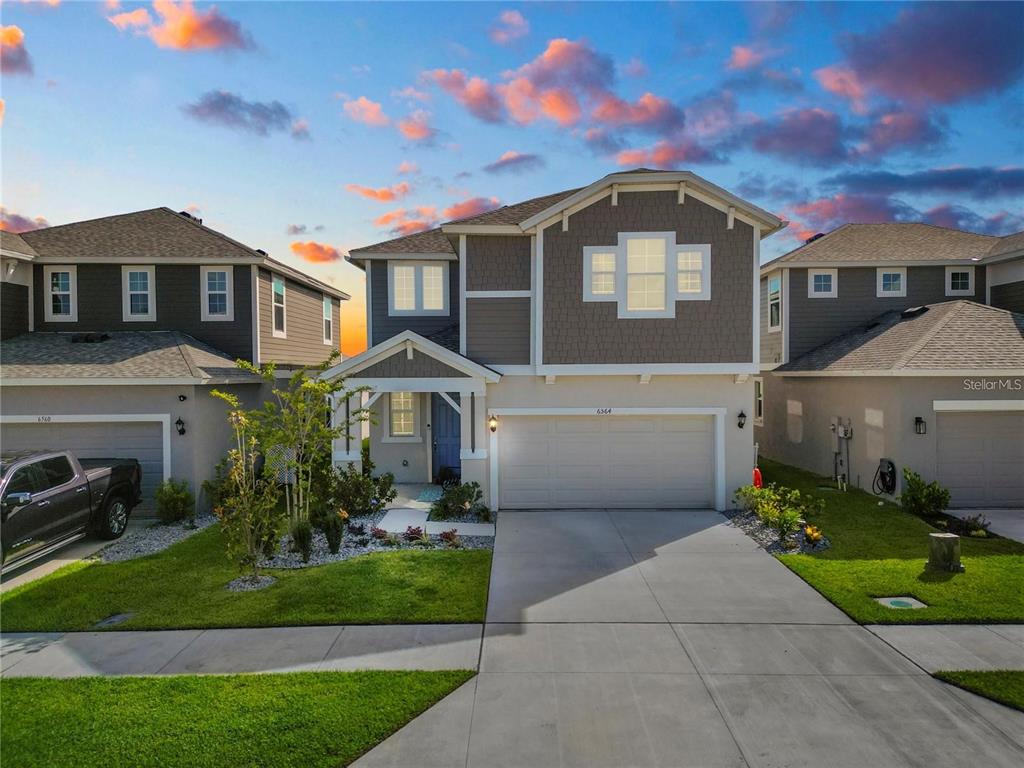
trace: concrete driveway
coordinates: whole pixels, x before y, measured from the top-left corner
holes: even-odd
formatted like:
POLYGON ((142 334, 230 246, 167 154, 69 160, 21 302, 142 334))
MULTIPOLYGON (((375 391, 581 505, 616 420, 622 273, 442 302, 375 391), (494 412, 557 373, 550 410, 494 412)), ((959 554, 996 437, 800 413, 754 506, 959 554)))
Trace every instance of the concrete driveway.
POLYGON ((953 509, 948 513, 963 519, 980 514, 985 516, 990 523, 989 529, 1000 536, 1024 542, 1024 509, 953 509))
POLYGON ((809 766, 1020 766, 1024 760, 1024 715, 939 683, 879 638, 852 622, 715 512, 584 510, 500 513, 479 675, 359 760, 356 765, 456 768, 519 768, 663 766, 809 766))

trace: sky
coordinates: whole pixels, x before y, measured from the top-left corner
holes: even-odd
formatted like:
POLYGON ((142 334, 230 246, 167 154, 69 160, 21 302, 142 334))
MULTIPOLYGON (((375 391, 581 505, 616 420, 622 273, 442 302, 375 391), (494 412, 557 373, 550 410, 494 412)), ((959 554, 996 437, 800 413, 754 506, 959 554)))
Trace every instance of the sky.
POLYGON ((342 351, 352 355, 365 347, 364 274, 343 260, 349 250, 495 207, 590 183, 610 172, 638 167, 690 170, 791 222, 761 246, 765 261, 796 247, 805 238, 847 222, 918 221, 995 235, 1024 230, 1024 3, 585 3, 97 2, 3 0, 0 6, 0 228, 16 231, 160 206, 192 211, 212 227, 351 293, 343 311, 342 351))

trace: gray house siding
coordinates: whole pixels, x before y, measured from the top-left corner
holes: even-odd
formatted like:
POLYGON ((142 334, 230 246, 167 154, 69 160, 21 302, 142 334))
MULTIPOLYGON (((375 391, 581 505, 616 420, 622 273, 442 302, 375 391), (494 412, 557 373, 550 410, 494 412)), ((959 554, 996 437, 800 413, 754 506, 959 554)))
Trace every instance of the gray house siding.
POLYGON ((29 315, 28 286, 13 283, 3 282, 0 286, 0 339, 7 339, 28 332, 29 326, 28 319, 29 315))
POLYGON ((339 346, 340 330, 340 308, 332 308, 332 315, 335 319, 332 344, 325 344, 323 340, 323 293, 314 289, 285 278, 285 338, 274 337, 273 330, 272 282, 274 275, 268 270, 260 269, 258 275, 260 354, 262 362, 274 361, 282 365, 315 365, 325 360, 339 346))
POLYGON ((1000 308, 1019 313, 1024 313, 1024 280, 992 286, 990 292, 991 305, 1000 308))
POLYGON ((466 351, 469 358, 484 364, 530 364, 530 297, 515 298, 468 298, 466 302, 466 351))
POLYGON ((233 266, 234 321, 203 322, 201 318, 201 297, 200 265, 155 265, 156 320, 152 322, 124 322, 122 310, 122 264, 77 264, 77 322, 45 322, 43 265, 35 264, 34 269, 34 303, 35 329, 39 331, 73 332, 78 331, 118 331, 179 330, 231 356, 252 359, 251 287, 250 266, 233 266))
POLYGON ((386 261, 368 261, 366 268, 367 292, 370 298, 371 320, 371 337, 368 341, 370 347, 378 344, 406 330, 411 330, 426 337, 459 323, 459 271, 457 262, 449 262, 449 314, 441 316, 389 316, 388 283, 389 272, 386 261))
POLYGON ((980 267, 975 267, 975 292, 973 297, 946 297, 945 292, 945 266, 907 267, 906 297, 876 297, 876 266, 838 269, 837 298, 808 298, 807 293, 807 269, 789 269, 789 340, 791 360, 842 334, 862 325, 888 311, 899 311, 910 307, 965 298, 984 303, 985 293, 985 269, 980 267))
POLYGON ((352 378, 436 378, 467 377, 465 373, 445 364, 430 356, 418 351, 414 351, 412 360, 408 358, 408 353, 404 349, 362 370, 352 374, 352 378))
POLYGON ((466 287, 467 291, 527 290, 531 289, 531 238, 526 236, 468 236, 466 246, 467 255, 466 266, 466 287))
POLYGON ((783 335, 781 329, 769 332, 768 278, 760 280, 760 361, 762 365, 771 365, 783 362, 783 335))
POLYGON ((727 229, 726 214, 689 196, 681 206, 675 192, 619 192, 617 207, 607 197, 570 216, 568 233, 558 223, 543 230, 543 364, 744 363, 752 362, 752 289, 754 276, 752 227, 737 220, 733 230, 727 229), (583 247, 617 244, 618 232, 673 231, 679 243, 711 244, 711 301, 677 301, 674 319, 618 319, 615 302, 583 302, 583 247))

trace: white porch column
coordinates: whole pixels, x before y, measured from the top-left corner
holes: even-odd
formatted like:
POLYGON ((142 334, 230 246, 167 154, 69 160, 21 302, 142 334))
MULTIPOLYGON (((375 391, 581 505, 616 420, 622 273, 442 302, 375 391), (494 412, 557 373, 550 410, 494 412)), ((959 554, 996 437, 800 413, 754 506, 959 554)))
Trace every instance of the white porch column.
MULTIPOLYGON (((369 429, 365 421, 349 427, 348 433, 340 436, 333 441, 332 459, 335 467, 342 467, 349 464, 353 464, 357 470, 361 470, 361 441, 364 430, 369 429)), ((347 421, 362 407, 362 403, 365 393, 359 393, 349 398, 345 398, 339 393, 332 396, 332 426, 339 426, 347 421)))
POLYGON ((486 423, 486 396, 482 393, 469 393, 461 395, 461 437, 460 454, 463 483, 474 482, 479 483, 484 492, 485 502, 488 497, 488 468, 487 464, 488 452, 488 439, 486 423))

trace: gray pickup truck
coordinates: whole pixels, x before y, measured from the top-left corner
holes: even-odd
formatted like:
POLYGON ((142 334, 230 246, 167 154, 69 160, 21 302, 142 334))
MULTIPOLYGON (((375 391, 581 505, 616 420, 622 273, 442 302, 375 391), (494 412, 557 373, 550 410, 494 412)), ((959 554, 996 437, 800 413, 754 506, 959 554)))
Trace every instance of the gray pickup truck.
POLYGON ((136 459, 79 459, 68 450, 0 453, 0 551, 3 557, 0 572, 6 572, 50 553, 93 532, 103 538, 113 539, 123 535, 131 511, 141 499, 141 467, 136 459))

